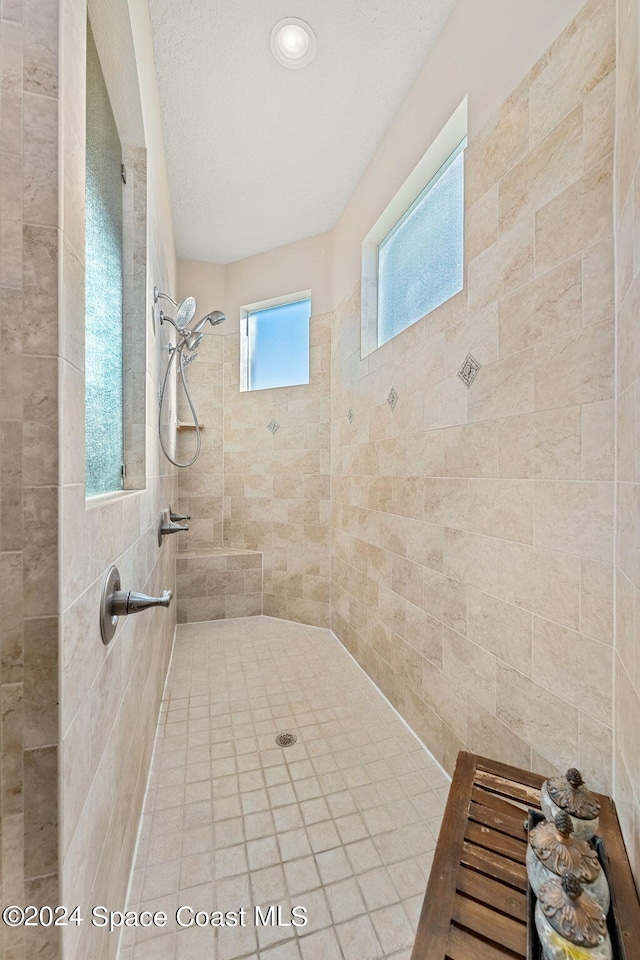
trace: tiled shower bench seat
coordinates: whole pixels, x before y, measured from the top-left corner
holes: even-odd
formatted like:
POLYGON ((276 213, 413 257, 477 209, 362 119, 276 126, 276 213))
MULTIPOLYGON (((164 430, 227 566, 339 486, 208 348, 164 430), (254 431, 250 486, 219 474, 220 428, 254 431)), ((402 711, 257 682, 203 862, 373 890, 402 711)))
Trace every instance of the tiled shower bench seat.
POLYGON ((176 563, 177 623, 188 623, 237 617, 258 616, 262 614, 263 591, 262 552, 228 547, 196 549, 178 553, 176 563))

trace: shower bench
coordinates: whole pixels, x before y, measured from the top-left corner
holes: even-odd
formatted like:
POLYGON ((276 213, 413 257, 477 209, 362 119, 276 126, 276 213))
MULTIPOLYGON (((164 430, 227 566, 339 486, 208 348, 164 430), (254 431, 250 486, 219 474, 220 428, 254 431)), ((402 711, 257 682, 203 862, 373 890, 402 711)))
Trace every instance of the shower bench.
POLYGON ((178 552, 176 559, 177 623, 184 623, 261 615, 263 600, 263 556, 261 552, 238 548, 222 546, 190 549, 178 552))
MULTIPOLYGON (((544 778, 536 774, 462 751, 458 757, 415 939, 411 960, 524 960, 527 956, 527 877, 525 863, 527 835, 524 825, 527 808, 540 810, 540 789, 544 778)), ((627 953, 618 960, 637 959, 640 940, 640 906, 613 802, 609 797, 598 795, 601 805, 599 833, 604 839, 609 861, 612 908, 627 953)))

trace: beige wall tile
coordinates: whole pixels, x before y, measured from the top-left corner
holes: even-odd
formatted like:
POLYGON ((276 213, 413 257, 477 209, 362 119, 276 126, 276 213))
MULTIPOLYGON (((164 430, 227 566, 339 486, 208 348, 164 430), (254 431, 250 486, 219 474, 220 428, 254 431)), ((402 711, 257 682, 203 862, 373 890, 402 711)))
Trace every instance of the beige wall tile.
POLYGON ((613 374, 614 344, 612 323, 607 321, 538 345, 535 349, 535 380, 534 385, 536 409, 546 409, 578 403, 588 403, 610 399, 613 394, 613 374))
POLYGON ((467 204, 473 205, 505 174, 527 153, 529 129, 529 108, 528 85, 524 82, 505 102, 478 136, 473 139, 465 151, 465 191, 467 204))
POLYGON ((469 307, 471 312, 479 311, 495 300, 507 294, 534 277, 534 239, 533 218, 526 218, 504 232, 494 244, 467 264, 467 276, 469 307))
POLYGON ((490 421, 451 427, 444 431, 445 463, 445 474, 450 477, 494 477, 498 475, 498 424, 490 421))
POLYGON ((472 205, 467 208, 465 214, 465 256, 467 260, 472 260, 498 239, 498 185, 497 183, 472 205))
POLYGON ((23 100, 24 205, 23 212, 24 218, 28 223, 56 226, 58 210, 57 171, 58 126, 57 119, 57 101, 49 96, 43 96, 25 92, 23 100))
POLYGON ((577 180, 583 173, 583 110, 581 105, 570 113, 501 180, 499 186, 499 226, 501 232, 507 230, 518 220, 534 212, 577 180))
POLYGON ((582 275, 583 297, 583 324, 598 323, 608 319, 614 315, 614 259, 613 238, 606 238, 585 250, 582 256, 583 271, 582 275))
POLYGON ((500 355, 504 356, 525 349, 543 341, 551 339, 581 326, 582 318, 582 261, 577 257, 525 285, 499 302, 499 331, 500 355))
POLYGON ((581 178, 537 211, 535 219, 535 274, 543 273, 591 245, 611 235, 613 226, 611 201, 612 181, 612 165, 610 156, 593 167, 581 178))
POLYGON ((632 786, 640 782, 640 742, 637 736, 637 720, 640 710, 640 698, 630 681, 626 671, 618 663, 616 671, 616 725, 619 749, 623 757, 631 779, 632 786))
MULTIPOLYGON (((424 573, 424 609, 429 615, 462 634, 466 633, 467 609, 467 588, 465 584, 425 568, 424 573)), ((396 616, 393 621, 400 627, 400 619, 396 616)), ((393 622, 386 620, 389 624, 393 628, 393 622)))
POLYGON ((588 93, 584 100, 584 164, 586 170, 609 154, 614 138, 615 114, 615 97, 616 71, 611 71, 599 84, 588 93))
POLYGON ((484 365, 498 359, 498 304, 492 303, 472 316, 448 328, 445 333, 444 373, 445 377, 455 377, 461 368, 466 357, 470 353, 478 363, 484 365))
POLYGON ((618 396, 616 414, 617 443, 616 447, 617 461, 617 479, 622 482, 636 482, 636 473, 638 452, 635 445, 636 427, 636 409, 637 387, 635 382, 618 396))
POLYGON ((527 676, 531 676, 532 636, 532 616, 528 611, 483 592, 471 588, 468 592, 468 635, 470 639, 499 659, 511 665, 521 673, 527 676))
POLYGON ((614 480, 615 442, 615 404, 613 400, 606 400, 598 403, 582 405, 582 478, 592 480, 614 480))
POLYGON ((467 702, 467 723, 466 734, 470 749, 482 756, 500 756, 503 762, 530 769, 531 764, 531 747, 493 714, 470 696, 467 702))
POLYGON ((532 679, 578 707, 581 711, 605 724, 611 724, 612 690, 612 647, 538 617, 533 618, 533 640, 532 679))
POLYGON ((580 631, 606 643, 613 644, 613 572, 611 563, 600 563, 582 558, 581 568, 580 631))
POLYGON ((58 92, 58 4, 53 0, 38 2, 34 0, 26 0, 24 8, 25 41, 24 48, 24 69, 25 73, 24 84, 26 90, 55 98, 58 92))
POLYGON ((454 376, 433 385, 425 392, 424 405, 424 417, 423 422, 425 430, 434 430, 453 425, 466 422, 468 397, 466 388, 458 377, 454 376))
POLYGON ((533 521, 534 491, 532 482, 525 480, 492 480, 470 479, 469 484, 469 504, 468 527, 472 531, 508 540, 514 540, 524 543, 533 543, 533 521))
POLYGON ((537 748, 555 764, 564 770, 577 762, 579 745, 578 724, 578 710, 568 705, 566 700, 557 696, 534 681, 523 676, 511 667, 497 661, 497 717, 519 737, 529 743, 535 743, 537 748))
POLYGON ((580 560, 576 557, 516 544, 504 543, 499 551, 497 569, 498 585, 497 596, 507 601, 577 630, 579 622, 580 560))
POLYGON ((640 485, 634 484, 620 483, 618 487, 617 498, 617 563, 620 569, 636 586, 640 588, 640 485))
POLYGON ((638 330, 637 317, 640 310, 640 272, 635 278, 623 303, 618 308, 616 322, 617 348, 616 364, 619 392, 626 390, 640 375, 640 334, 638 330))
POLYGON ((494 539, 456 530, 445 528, 444 533, 444 574, 467 584, 489 592, 495 592, 497 575, 496 562, 498 544, 494 539))
POLYGON ((581 409, 578 405, 561 409, 507 418, 498 422, 498 440, 499 476, 528 477, 534 479, 579 479, 581 474, 581 409))
POLYGON ((461 479, 426 478, 422 488, 424 492, 423 512, 418 515, 430 523, 443 525, 458 529, 466 529, 468 519, 468 481, 461 479))
POLYGON ((580 769, 585 781, 593 784, 593 789, 602 792, 611 793, 613 779, 612 775, 613 759, 613 732, 609 723, 604 724, 581 712, 579 720, 579 755, 580 769))
POLYGON ((443 671, 491 712, 494 713, 496 708, 496 660, 490 653, 453 630, 445 627, 443 635, 443 671))
POLYGON ((462 740, 466 740, 466 712, 467 696, 461 688, 451 677, 429 661, 423 658, 422 699, 450 729, 458 737, 462 740))
POLYGON ((468 406, 468 416, 470 421, 489 420, 531 412, 533 408, 533 350, 526 350, 482 367, 475 380, 469 389, 468 406))
POLYGON ((562 33, 551 47, 548 65, 532 82, 530 90, 530 125, 532 142, 537 142, 551 130, 563 116, 580 103, 586 94, 593 90, 615 68, 615 8, 611 0, 590 0, 583 9, 562 33))
POLYGON ((566 552, 596 560, 611 561, 613 545, 613 484, 592 482, 559 482, 535 481, 535 543, 538 547, 566 552))

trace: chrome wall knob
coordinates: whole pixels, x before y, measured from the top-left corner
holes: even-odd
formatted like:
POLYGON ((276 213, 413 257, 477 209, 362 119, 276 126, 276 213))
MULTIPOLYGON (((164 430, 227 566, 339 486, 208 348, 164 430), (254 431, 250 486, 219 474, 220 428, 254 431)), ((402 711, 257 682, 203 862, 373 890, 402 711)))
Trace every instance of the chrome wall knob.
POLYGON ((172 523, 179 522, 186 520, 190 520, 192 515, 184 514, 177 514, 170 512, 169 518, 172 523))
MULTIPOLYGON (((170 515, 170 520, 166 519, 167 515, 167 511, 164 511, 158 522, 157 534, 158 540, 158 545, 162 547, 163 537, 180 532, 185 532, 189 530, 188 525, 183 525, 173 522, 173 515, 170 515)), ((186 517, 179 519, 187 519, 186 517)))
POLYGON ((100 626, 103 643, 108 644, 115 634, 120 616, 130 615, 152 607, 169 607, 172 599, 172 591, 165 590, 160 597, 153 597, 132 591, 122 591, 119 572, 116 566, 111 566, 104 577, 100 610, 100 626))

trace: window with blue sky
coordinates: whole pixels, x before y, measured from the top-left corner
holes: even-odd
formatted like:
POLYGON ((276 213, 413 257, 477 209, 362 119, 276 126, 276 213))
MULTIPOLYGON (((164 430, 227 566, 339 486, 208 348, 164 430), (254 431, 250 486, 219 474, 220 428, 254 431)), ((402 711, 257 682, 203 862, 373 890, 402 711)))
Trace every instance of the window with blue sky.
POLYGON ((311 313, 311 299, 300 299, 295 301, 254 310, 246 313, 245 330, 245 355, 247 375, 246 390, 258 390, 309 383, 309 321, 311 313))

